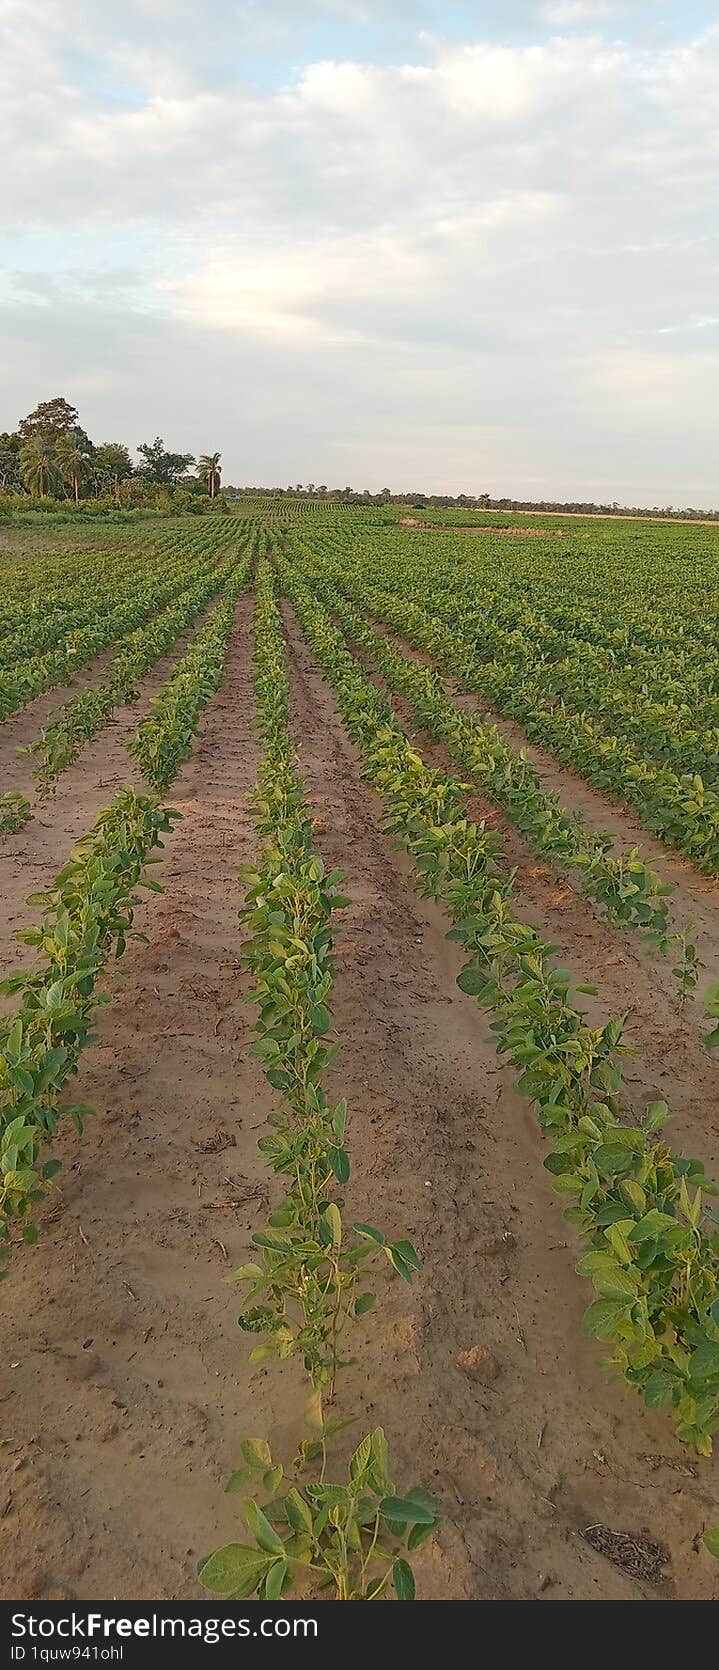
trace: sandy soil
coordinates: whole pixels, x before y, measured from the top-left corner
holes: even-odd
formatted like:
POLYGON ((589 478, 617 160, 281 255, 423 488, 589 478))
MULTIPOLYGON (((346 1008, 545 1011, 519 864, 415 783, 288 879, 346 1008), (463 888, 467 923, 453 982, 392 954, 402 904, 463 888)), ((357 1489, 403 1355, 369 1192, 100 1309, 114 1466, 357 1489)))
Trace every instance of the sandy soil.
POLYGON ((404 518, 397 525, 404 528, 433 532, 440 531, 445 532, 449 531, 476 534, 502 534, 525 538, 566 537, 563 531, 554 529, 538 530, 523 527, 459 524, 444 524, 404 518))
MULTIPOLYGON (((482 1014, 454 985, 460 960, 437 912, 413 894, 404 861, 381 830, 381 811, 291 613, 287 610, 295 728, 322 854, 347 870, 351 902, 340 933, 333 1013, 343 1045, 334 1074, 337 1094, 349 1098, 352 1214, 415 1240, 426 1262, 414 1288, 381 1276, 381 1305, 368 1320, 359 1363, 342 1381, 341 1406, 387 1428, 398 1485, 423 1484, 441 1495, 447 1524, 416 1561, 424 1598, 658 1599, 718 1597, 717 1568, 698 1539, 719 1517, 716 1466, 687 1460, 666 1421, 607 1383, 578 1324, 588 1295, 574 1272, 575 1250, 550 1185, 536 1124, 490 1044, 482 1014), (457 1360, 477 1346, 485 1379, 457 1360)), ((278 1457, 289 1458, 298 1433, 299 1380, 293 1365, 247 1366, 251 1341, 236 1328, 237 1298, 222 1279, 243 1256, 275 1190, 255 1147, 270 1102, 264 1079, 247 1052, 253 1015, 238 966, 238 869, 255 851, 247 798, 259 762, 252 731, 250 600, 241 599, 225 686, 207 710, 202 739, 173 796, 183 813, 159 873, 167 889, 141 912, 149 945, 133 944, 78 1081, 78 1092, 99 1110, 81 1141, 65 1132, 63 1185, 36 1249, 22 1250, 3 1292, 9 1345, 2 1373, 4 1479, 0 1493, 0 1555, 5 1595, 184 1598, 200 1594, 195 1559, 238 1533, 238 1508, 221 1490, 244 1435, 267 1434, 278 1457)), ((638 968, 604 928, 538 868, 533 906, 555 916, 556 936, 589 963, 637 998, 638 968)), ((666 1040, 663 1092, 679 1094, 687 1129, 711 1148, 710 1078, 694 1079, 696 1040, 676 1038, 663 1012, 646 1010, 654 1047, 650 1078, 666 1040)), ((73 796, 52 808, 38 870, 65 857, 73 796)), ((94 764, 85 755, 82 828, 90 821, 94 764)), ((104 738, 104 799, 114 767, 104 738)), ((361 1427, 336 1442, 340 1458, 361 1427)))

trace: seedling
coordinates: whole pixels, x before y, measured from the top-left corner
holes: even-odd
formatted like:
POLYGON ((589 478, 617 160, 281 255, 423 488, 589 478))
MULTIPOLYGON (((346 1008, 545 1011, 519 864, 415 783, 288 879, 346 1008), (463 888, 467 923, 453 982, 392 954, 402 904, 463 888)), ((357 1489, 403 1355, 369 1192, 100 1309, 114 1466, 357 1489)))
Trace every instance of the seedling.
POLYGON ((695 923, 689 920, 683 929, 672 935, 672 941, 676 948, 677 962, 672 968, 672 973, 677 984, 679 1003, 683 1008, 689 996, 696 988, 705 965, 699 956, 696 945, 691 937, 695 929, 695 923))
POLYGON ((30 803, 20 792, 10 791, 0 796, 0 839, 5 839, 10 835, 19 831, 34 817, 30 803))

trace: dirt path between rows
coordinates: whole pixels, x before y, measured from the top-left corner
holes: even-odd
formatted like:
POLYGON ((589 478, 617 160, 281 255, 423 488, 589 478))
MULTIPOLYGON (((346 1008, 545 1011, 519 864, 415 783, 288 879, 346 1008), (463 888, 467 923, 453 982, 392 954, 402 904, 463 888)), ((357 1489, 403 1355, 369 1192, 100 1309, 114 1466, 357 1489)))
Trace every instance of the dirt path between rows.
POLYGON ((497 534, 528 538, 565 538, 564 530, 550 529, 537 529, 512 526, 500 526, 469 524, 461 525, 420 521, 411 519, 402 519, 396 526, 406 529, 434 532, 458 532, 464 534, 492 535, 497 534))
MULTIPOLYGON (((379 1304, 341 1389, 342 1409, 356 1409, 362 1424, 335 1440, 340 1460, 370 1423, 386 1425, 398 1484, 421 1483, 441 1496, 447 1524, 416 1559, 423 1598, 715 1598, 718 1568, 697 1541, 704 1527, 719 1520, 714 1466, 687 1461, 663 1413, 649 1414, 599 1373, 596 1346, 578 1333, 586 1292, 573 1271, 575 1252, 548 1181, 535 1120, 493 1052, 480 1011, 454 986, 459 959, 437 912, 418 901, 381 825, 381 811, 293 617, 288 611, 294 725, 323 855, 349 872, 332 1007, 342 1047, 333 1079, 351 1107, 349 1209, 354 1216, 415 1240, 426 1262, 414 1288, 378 1274, 379 1304), (583 1533, 597 1525, 628 1535, 613 1564, 583 1533), (485 1381, 458 1367, 458 1355, 485 1347, 485 1381)), ((236 1328, 237 1297, 223 1279, 243 1257, 277 1190, 255 1147, 271 1101, 258 1064, 248 1058, 253 1013, 238 966, 238 869, 256 850, 247 799, 259 761, 252 728, 250 598, 241 598, 225 686, 206 711, 203 737, 173 798, 183 812, 158 873, 167 888, 141 911, 149 945, 133 943, 122 963, 123 981, 98 1020, 99 1044, 84 1061, 76 1091, 99 1110, 81 1140, 64 1132, 62 1188, 36 1248, 21 1250, 3 1294, 8 1348, 0 1379, 3 1419, 0 1555, 3 1593, 21 1598, 187 1598, 201 1595, 195 1560, 241 1531, 237 1504, 221 1490, 244 1435, 267 1435, 278 1457, 289 1458, 299 1433, 300 1378, 294 1364, 248 1366, 252 1339, 236 1328)))

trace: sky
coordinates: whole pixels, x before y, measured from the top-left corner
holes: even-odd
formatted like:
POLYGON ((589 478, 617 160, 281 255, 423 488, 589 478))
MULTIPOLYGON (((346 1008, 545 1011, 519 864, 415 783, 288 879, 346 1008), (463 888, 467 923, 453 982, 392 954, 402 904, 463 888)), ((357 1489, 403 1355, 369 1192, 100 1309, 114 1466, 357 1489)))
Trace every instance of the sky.
POLYGON ((81 422, 96 441, 123 439, 132 447, 160 433, 173 450, 222 451, 225 481, 241 484, 315 484, 709 508, 719 505, 716 408, 719 383, 719 0, 216 0, 211 8, 179 0, 0 0, 0 430, 11 427, 41 399, 62 393, 79 407, 81 422))

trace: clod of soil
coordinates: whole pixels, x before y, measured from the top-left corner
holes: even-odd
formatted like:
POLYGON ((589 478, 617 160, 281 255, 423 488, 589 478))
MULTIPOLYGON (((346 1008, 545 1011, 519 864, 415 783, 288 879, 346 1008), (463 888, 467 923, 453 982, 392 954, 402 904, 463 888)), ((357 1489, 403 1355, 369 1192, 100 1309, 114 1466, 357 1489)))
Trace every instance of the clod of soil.
POLYGON ((497 1378, 500 1371, 500 1365, 494 1354, 486 1347, 482 1345, 478 1345, 459 1353, 457 1359, 457 1366, 466 1374, 484 1383, 490 1383, 497 1378))

